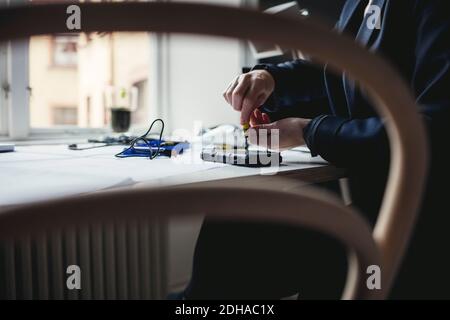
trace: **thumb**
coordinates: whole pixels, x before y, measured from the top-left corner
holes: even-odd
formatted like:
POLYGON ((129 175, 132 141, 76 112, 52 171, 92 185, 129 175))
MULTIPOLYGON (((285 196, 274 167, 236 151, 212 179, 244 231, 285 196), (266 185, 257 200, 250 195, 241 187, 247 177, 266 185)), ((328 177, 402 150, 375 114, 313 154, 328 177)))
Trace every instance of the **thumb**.
POLYGON ((241 120, 240 118, 241 124, 243 124, 248 123, 254 111, 258 108, 264 103, 267 98, 264 94, 260 94, 259 96, 255 98, 251 93, 248 93, 248 95, 244 100, 242 105, 241 116, 241 120))

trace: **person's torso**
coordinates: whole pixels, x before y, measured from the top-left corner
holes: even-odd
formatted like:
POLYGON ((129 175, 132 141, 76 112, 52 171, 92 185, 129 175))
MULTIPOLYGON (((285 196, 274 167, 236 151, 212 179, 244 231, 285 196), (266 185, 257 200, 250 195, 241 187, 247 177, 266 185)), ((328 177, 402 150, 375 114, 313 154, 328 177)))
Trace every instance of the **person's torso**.
MULTIPOLYGON (((416 27, 413 15, 413 9, 415 1, 407 0, 372 0, 371 7, 367 8, 368 0, 349 0, 344 7, 341 17, 337 25, 336 29, 354 38, 362 45, 386 58, 405 79, 407 83, 411 83, 416 60, 414 49, 416 45, 416 27), (379 24, 375 23, 379 8, 379 24)), ((366 118, 378 115, 364 93, 345 72, 339 76, 334 75, 325 68, 325 84, 332 114, 348 118, 366 118)), ((366 63, 361 60, 361 64, 366 63)))

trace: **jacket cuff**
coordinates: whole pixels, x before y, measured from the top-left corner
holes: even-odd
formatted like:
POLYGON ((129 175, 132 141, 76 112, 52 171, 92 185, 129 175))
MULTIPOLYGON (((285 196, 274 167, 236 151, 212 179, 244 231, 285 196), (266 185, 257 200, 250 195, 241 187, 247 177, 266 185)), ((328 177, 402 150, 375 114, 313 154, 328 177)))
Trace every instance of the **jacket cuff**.
POLYGON ((315 118, 304 128, 303 132, 305 141, 307 145, 310 150, 313 157, 320 155, 323 148, 329 148, 335 145, 335 138, 337 133, 341 127, 347 120, 338 117, 327 115, 322 115, 315 118))

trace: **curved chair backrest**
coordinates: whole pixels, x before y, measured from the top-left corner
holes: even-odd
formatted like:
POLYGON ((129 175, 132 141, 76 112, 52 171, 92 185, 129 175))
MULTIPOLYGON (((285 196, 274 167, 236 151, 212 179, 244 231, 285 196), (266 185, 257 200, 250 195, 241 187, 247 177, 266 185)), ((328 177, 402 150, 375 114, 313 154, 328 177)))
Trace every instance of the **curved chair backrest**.
MULTIPOLYGON (((427 144, 424 126, 418 114, 415 100, 408 87, 390 65, 380 57, 366 50, 345 36, 335 34, 318 24, 307 20, 295 20, 267 15, 253 11, 226 7, 195 4, 167 3, 79 3, 82 14, 81 32, 108 31, 140 31, 171 32, 208 35, 246 39, 257 41, 276 43, 281 46, 297 49, 314 58, 317 62, 326 63, 338 72, 344 70, 359 82, 367 91, 372 98, 378 112, 385 121, 391 149, 391 166, 384 199, 373 234, 374 240, 381 255, 382 281, 382 290, 377 293, 358 290, 355 282, 346 297, 374 297, 383 298, 388 293, 410 237, 421 201, 427 167, 427 144)), ((0 8, 0 41, 35 35, 66 32, 67 5, 61 4, 0 8)), ((325 207, 326 200, 307 202, 312 198, 306 197, 304 203, 316 204, 319 211, 325 207)), ((324 230, 327 223, 325 219, 316 225, 324 230)), ((315 210, 312 205, 308 210, 315 210)), ((269 213, 265 218, 272 218, 269 213)), ((2 218, 2 224, 7 222, 2 218)))
MULTIPOLYGON (((372 237, 370 228, 360 214, 342 204, 340 200, 317 191, 304 189, 298 191, 285 189, 291 183, 285 179, 274 177, 270 184, 262 183, 257 179, 249 183, 235 182, 216 182, 168 188, 129 190, 98 193, 85 196, 27 205, 5 211, 0 214, 0 241, 22 243, 24 239, 39 239, 53 231, 62 232, 69 229, 83 229, 98 225, 106 225, 112 222, 117 226, 126 225, 127 221, 155 221, 154 218, 165 218, 178 215, 191 215, 206 214, 210 216, 237 220, 238 219, 254 220, 291 225, 306 226, 334 237, 350 249, 350 263, 344 297, 365 299, 381 297, 381 291, 367 291, 364 275, 368 266, 381 264, 381 260, 378 249, 372 237), (260 202, 261 198, 268 198, 272 200, 268 203, 260 202)), ((7 287, 14 287, 13 279, 7 279, 12 282, 7 287)))

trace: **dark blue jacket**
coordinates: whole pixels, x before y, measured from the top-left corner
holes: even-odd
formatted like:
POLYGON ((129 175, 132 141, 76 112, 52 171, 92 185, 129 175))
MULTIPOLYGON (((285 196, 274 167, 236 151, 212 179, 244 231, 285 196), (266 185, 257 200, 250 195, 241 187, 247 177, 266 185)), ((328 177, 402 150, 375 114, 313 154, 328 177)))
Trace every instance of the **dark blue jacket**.
MULTIPOLYGON (((440 183, 448 183, 450 165, 446 151, 450 130, 450 14, 447 8, 449 0, 374 0, 374 4, 378 5, 383 9, 380 29, 369 30, 362 20, 364 10, 369 1, 357 0, 347 0, 336 30, 351 34, 364 45, 385 57, 398 71, 410 85, 417 99, 420 112, 426 122, 432 150, 432 161, 427 194, 422 215, 428 215, 420 218, 418 228, 427 229, 425 233, 418 231, 418 236, 436 249, 450 225, 448 204, 444 201, 445 193, 440 183)), ((306 142, 314 155, 319 155, 332 163, 349 169, 354 203, 366 212, 376 213, 383 193, 387 167, 389 163, 389 146, 382 119, 378 117, 370 101, 345 74, 337 76, 327 71, 327 67, 319 67, 300 60, 276 65, 257 65, 256 69, 266 68, 273 76, 276 82, 275 92, 263 107, 273 120, 293 116, 313 119, 304 132, 306 142)), ((417 262, 427 258, 425 249, 424 254, 417 262)), ((435 257, 429 257, 438 263, 435 257)), ((377 217, 371 216, 372 221, 377 217)))

